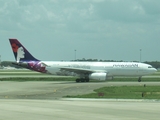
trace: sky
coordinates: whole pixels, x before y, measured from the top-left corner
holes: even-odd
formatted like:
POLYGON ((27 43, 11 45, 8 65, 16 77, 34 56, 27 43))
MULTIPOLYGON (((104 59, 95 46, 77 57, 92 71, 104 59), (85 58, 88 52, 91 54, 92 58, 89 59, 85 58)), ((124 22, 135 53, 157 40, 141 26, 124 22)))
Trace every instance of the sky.
POLYGON ((140 61, 160 61, 160 0, 0 0, 0 53, 2 61, 15 61, 9 42, 9 38, 15 38, 19 40, 33 56, 41 60, 45 60, 54 61, 63 60, 65 61, 84 58, 87 59, 109 60, 140 61))

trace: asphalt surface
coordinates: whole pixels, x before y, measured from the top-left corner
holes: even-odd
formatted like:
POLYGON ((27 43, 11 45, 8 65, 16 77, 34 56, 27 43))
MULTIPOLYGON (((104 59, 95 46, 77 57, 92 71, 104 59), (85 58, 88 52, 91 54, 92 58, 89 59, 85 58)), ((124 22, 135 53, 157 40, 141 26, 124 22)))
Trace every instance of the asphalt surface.
POLYGON ((71 82, 67 81, 51 82, 40 81, 20 82, 2 81, 0 83, 0 98, 3 99, 7 98, 8 99, 49 99, 58 99, 68 95, 77 95, 90 93, 95 92, 92 90, 97 89, 106 86, 117 86, 134 85, 159 85, 160 87, 160 82, 120 82, 99 82, 81 83, 77 83, 73 81, 71 82))
POLYGON ((0 81, 0 120, 15 120, 19 119, 28 120, 37 120, 35 119, 42 120, 46 119, 48 120, 52 119, 59 120, 80 120, 85 119, 98 120, 96 119, 105 120, 151 120, 159 120, 160 116, 160 101, 156 100, 132 100, 122 99, 118 100, 114 99, 67 99, 62 96, 83 94, 92 93, 94 89, 100 88, 106 86, 142 85, 146 84, 147 85, 160 85, 160 82, 119 82, 100 82, 78 83, 65 81, 47 82, 49 81, 18 82, 4 81, 0 81))
POLYGON ((15 100, 9 99, 11 100, 0 100, 0 119, 3 120, 84 120, 136 120, 159 120, 160 116, 159 114, 160 112, 160 102, 155 102, 143 101, 139 102, 131 101, 113 101, 85 100, 25 100, 15 100))

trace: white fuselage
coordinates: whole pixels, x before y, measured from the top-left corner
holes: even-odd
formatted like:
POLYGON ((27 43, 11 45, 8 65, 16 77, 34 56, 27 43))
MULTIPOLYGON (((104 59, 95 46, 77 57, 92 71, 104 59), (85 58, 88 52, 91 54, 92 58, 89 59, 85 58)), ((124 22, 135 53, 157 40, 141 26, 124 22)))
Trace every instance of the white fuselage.
POLYGON ((70 71, 65 71, 60 68, 68 67, 66 68, 70 69, 69 68, 91 71, 92 71, 96 73, 107 73, 107 76, 141 76, 148 75, 153 73, 157 70, 150 65, 144 63, 132 62, 53 62, 41 61, 48 66, 46 68, 50 74, 59 75, 71 75, 74 73, 70 71))

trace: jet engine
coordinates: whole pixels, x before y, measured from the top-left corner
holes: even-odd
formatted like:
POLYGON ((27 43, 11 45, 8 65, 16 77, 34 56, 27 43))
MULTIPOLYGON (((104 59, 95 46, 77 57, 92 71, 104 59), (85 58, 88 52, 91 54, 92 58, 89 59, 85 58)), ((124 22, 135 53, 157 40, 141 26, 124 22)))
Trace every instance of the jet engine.
POLYGON ((100 81, 107 80, 107 73, 93 73, 89 75, 89 79, 98 80, 102 80, 100 81))

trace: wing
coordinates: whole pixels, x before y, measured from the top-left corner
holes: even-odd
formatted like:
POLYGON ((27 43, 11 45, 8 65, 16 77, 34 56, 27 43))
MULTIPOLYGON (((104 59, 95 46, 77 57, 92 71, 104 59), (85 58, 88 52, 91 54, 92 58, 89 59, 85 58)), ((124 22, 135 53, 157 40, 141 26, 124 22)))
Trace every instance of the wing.
POLYGON ((100 72, 98 73, 104 72, 102 73, 107 73, 107 71, 101 70, 93 70, 89 69, 77 68, 65 67, 63 67, 59 69, 63 70, 76 73, 79 74, 86 74, 97 73, 100 72))

